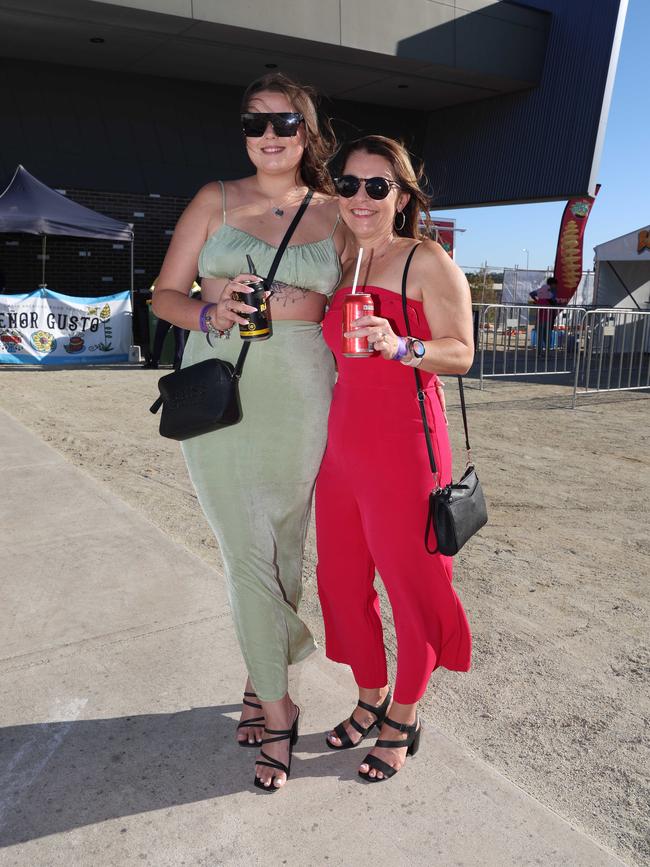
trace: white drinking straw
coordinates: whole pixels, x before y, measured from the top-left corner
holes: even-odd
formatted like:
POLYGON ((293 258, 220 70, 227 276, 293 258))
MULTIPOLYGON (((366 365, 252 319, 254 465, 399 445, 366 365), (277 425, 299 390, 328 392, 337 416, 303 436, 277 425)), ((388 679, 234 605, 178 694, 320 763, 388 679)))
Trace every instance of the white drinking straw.
POLYGON ((356 290, 359 274, 362 259, 363 255, 363 248, 360 248, 359 250, 357 262, 351 292, 351 294, 356 294, 356 290))

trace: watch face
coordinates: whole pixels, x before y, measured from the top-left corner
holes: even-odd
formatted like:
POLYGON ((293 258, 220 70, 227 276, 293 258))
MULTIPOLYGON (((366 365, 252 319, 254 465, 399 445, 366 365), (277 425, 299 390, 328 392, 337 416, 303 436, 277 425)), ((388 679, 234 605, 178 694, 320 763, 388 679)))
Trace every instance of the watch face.
POLYGON ((417 358, 422 358, 425 354, 425 347, 421 340, 415 340, 412 345, 412 349, 413 355, 417 358))

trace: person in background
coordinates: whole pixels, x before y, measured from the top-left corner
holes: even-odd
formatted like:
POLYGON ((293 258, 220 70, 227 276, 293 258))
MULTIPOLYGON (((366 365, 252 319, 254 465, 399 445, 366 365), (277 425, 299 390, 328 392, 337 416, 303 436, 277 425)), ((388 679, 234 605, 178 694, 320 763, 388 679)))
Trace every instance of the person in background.
MULTIPOLYGON (((150 358, 143 366, 146 369, 158 369, 163 349, 165 339, 170 329, 173 328, 174 344, 174 357, 173 366, 176 371, 180 368, 185 346, 185 342, 188 334, 186 330, 158 317, 154 335, 153 346, 150 358)), ((201 287, 194 281, 190 291, 190 296, 200 300, 201 296, 201 287)), ((150 290, 153 295, 155 280, 150 290)))
MULTIPOLYGON (((537 335, 536 349, 538 354, 551 347, 551 338, 553 326, 557 315, 557 310, 539 309, 537 313, 536 331, 537 335)), ((557 306, 557 278, 549 277, 538 289, 532 290, 529 294, 534 303, 543 308, 553 307, 557 306)))

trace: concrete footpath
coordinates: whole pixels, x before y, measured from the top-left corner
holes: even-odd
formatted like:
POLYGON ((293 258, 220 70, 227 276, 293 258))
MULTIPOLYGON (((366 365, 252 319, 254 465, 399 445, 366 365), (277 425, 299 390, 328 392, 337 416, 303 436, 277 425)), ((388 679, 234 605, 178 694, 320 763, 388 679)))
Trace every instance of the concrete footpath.
POLYGON ((231 626, 222 575, 167 538, 142 516, 73 465, 0 410, 1 511, 3 548, 0 569, 0 864, 51 867, 79 865, 337 865, 440 865, 597 867, 624 863, 426 723, 420 752, 392 781, 370 787, 357 779, 356 768, 366 748, 336 754, 324 746, 324 730, 350 713, 354 701, 347 672, 318 653, 292 671, 292 694, 303 709, 301 733, 288 786, 271 797, 253 788, 255 750, 238 748, 233 739, 245 675, 231 626))

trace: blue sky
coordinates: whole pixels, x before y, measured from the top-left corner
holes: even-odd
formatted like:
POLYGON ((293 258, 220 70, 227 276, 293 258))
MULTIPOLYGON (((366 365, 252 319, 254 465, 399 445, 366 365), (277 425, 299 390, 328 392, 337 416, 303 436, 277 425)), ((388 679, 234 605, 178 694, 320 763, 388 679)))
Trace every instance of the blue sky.
MULTIPOLYGON (((650 223, 650 102, 647 67, 650 44, 650 3, 646 0, 629 0, 629 4, 598 178, 602 186, 587 224, 584 247, 584 268, 592 268, 593 246, 650 223)), ((444 212, 467 232, 457 234, 456 262, 464 266, 475 266, 487 261, 495 266, 526 267, 526 254, 522 250, 528 247, 530 268, 545 268, 553 265, 560 221, 565 202, 451 210, 444 212)))

